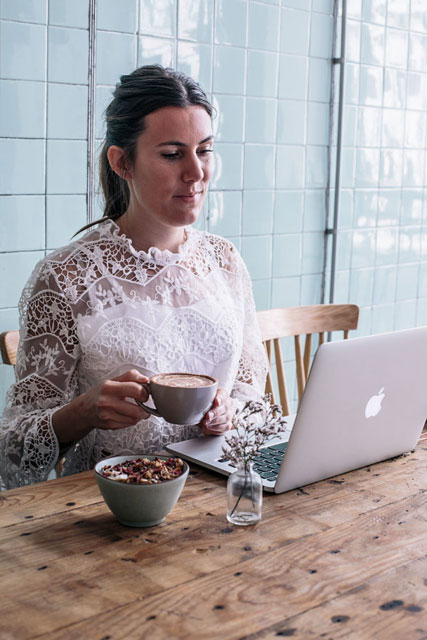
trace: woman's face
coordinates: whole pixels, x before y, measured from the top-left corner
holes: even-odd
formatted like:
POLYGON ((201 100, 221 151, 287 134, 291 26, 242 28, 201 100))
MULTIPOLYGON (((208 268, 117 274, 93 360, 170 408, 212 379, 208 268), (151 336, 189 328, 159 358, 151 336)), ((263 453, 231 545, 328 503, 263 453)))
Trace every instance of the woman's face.
POLYGON ((143 216, 147 223, 169 227, 178 227, 191 224, 197 220, 205 198, 213 169, 213 137, 210 117, 203 107, 193 106, 187 108, 177 107, 164 107, 150 114, 145 118, 146 128, 138 138, 134 165, 126 172, 131 195, 129 214, 143 216))

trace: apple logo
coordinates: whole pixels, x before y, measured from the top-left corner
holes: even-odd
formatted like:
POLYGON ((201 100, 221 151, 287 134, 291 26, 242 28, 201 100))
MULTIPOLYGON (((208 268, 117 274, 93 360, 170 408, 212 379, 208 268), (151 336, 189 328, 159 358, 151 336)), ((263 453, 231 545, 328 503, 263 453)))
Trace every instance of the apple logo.
POLYGON ((378 414, 382 407, 382 402, 385 395, 384 391, 384 387, 382 387, 377 395, 373 395, 368 401, 365 408, 365 418, 374 417, 378 414))

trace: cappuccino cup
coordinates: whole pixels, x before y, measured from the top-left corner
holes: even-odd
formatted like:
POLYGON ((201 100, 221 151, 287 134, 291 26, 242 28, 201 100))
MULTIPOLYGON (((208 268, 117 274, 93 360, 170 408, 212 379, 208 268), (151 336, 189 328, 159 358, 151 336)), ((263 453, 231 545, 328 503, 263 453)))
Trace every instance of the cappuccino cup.
POLYGON ((141 383, 153 400, 155 408, 150 407, 140 401, 136 402, 148 412, 153 415, 163 418, 170 423, 184 425, 197 425, 210 408, 216 395, 218 384, 216 379, 208 375, 174 372, 157 374, 151 377, 148 383, 141 383))

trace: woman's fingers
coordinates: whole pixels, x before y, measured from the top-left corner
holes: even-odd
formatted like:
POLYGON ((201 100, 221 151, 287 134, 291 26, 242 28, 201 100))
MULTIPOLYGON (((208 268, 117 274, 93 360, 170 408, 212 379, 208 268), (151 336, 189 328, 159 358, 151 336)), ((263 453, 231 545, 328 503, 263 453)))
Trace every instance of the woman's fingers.
POLYGON ((201 429, 204 435, 219 435, 229 430, 232 425, 232 418, 234 413, 232 400, 227 392, 223 389, 219 389, 213 403, 211 408, 204 417, 200 424, 201 429))

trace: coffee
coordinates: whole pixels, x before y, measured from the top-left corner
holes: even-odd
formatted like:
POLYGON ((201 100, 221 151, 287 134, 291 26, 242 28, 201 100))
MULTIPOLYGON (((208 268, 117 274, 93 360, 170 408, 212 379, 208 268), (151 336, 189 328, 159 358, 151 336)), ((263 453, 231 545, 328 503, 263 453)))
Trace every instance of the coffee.
POLYGON ((212 378, 203 375, 180 373, 171 373, 169 374, 160 374, 153 377, 153 381, 158 384, 170 387, 187 388, 194 388, 210 386, 216 382, 212 378))

